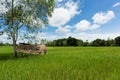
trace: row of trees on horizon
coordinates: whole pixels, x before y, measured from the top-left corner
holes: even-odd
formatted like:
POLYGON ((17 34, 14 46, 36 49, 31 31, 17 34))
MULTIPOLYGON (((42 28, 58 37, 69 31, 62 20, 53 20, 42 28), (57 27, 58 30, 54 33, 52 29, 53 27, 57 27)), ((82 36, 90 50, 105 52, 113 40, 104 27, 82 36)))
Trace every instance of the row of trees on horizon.
MULTIPOLYGON (((80 39, 78 39, 71 37, 60 39, 55 40, 51 41, 47 41, 46 39, 43 39, 39 42, 42 42, 39 44, 46 44, 48 46, 120 46, 120 36, 119 36, 114 39, 110 39, 108 38, 107 40, 101 39, 97 39, 93 41, 89 42, 87 41, 89 40, 84 41, 80 39)), ((6 46, 7 45, 8 46, 12 46, 12 44, 6 43, 4 43, 0 42, 0 46, 6 46)), ((30 42, 29 42, 26 44, 30 44, 30 42)), ((38 44, 36 43, 35 43, 33 44, 38 44)))
POLYGON ((120 46, 120 36, 119 36, 114 39, 110 39, 108 38, 107 40, 101 39, 97 39, 91 42, 86 41, 88 40, 84 41, 80 39, 78 39, 71 37, 61 39, 55 40, 48 42, 47 43, 48 46, 120 46))

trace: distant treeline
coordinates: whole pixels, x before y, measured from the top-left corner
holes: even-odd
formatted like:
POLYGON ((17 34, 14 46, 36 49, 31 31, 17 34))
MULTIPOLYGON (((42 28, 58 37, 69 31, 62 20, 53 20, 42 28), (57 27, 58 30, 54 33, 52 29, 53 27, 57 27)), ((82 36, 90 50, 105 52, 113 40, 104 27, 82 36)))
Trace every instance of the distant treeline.
POLYGON ((0 46, 12 46, 12 44, 8 43, 4 43, 0 42, 0 46))
MULTIPOLYGON (((48 46, 120 46, 120 36, 119 36, 114 39, 110 39, 108 38, 107 40, 101 39, 97 39, 91 42, 86 41, 88 40, 85 41, 71 37, 61 39, 50 41, 46 41, 46 39, 44 40, 45 39, 41 40, 41 43, 46 44, 48 46)), ((6 43, 4 43, 0 42, 0 46, 12 46, 12 44, 6 43)), ((28 44, 30 44, 29 41, 28 44)))
POLYGON ((108 40, 101 39, 97 39, 91 42, 85 41, 71 37, 61 39, 55 40, 48 42, 47 43, 48 46, 120 46, 120 36, 119 36, 114 39, 106 39, 108 40))

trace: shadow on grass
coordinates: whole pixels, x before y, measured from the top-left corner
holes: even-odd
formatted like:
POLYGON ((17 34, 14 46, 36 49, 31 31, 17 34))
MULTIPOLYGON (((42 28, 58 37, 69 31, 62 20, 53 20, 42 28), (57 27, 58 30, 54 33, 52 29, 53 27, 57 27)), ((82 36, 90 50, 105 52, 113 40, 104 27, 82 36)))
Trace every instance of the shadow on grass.
POLYGON ((21 58, 24 58, 32 55, 21 55, 19 53, 17 58, 15 58, 13 54, 14 53, 9 53, 5 54, 7 53, 3 53, 1 54, 0 52, 0 61, 9 60, 13 60, 21 58))
POLYGON ((4 53, 0 54, 0 60, 6 60, 13 59, 14 58, 12 53, 9 53, 5 54, 7 53, 4 53))

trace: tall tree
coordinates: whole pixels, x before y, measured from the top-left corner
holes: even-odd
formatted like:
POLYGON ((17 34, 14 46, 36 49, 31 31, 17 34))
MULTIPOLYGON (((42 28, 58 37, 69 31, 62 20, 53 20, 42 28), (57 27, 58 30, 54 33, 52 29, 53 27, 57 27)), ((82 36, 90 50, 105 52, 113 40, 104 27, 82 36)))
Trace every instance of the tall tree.
POLYGON ((78 46, 78 40, 74 38, 70 37, 68 37, 67 40, 67 46, 78 46))
POLYGON ((105 40, 99 39, 95 39, 97 40, 92 41, 91 45, 94 46, 105 46, 105 40))
POLYGON ((51 14, 54 8, 54 0, 3 0, 0 2, 0 6, 1 4, 3 8, 2 13, 2 15, 4 19, 5 25, 7 26, 2 26, 3 31, 8 34, 9 37, 12 38, 13 44, 14 53, 14 57, 17 57, 16 48, 16 42, 18 38, 19 32, 21 29, 22 28, 24 27, 25 30, 29 32, 39 32, 41 27, 47 25, 48 23, 48 17, 49 17, 53 16, 51 14))
POLYGON ((114 46, 115 44, 115 40, 108 38, 105 42, 105 46, 114 46))
POLYGON ((119 36, 115 38, 115 44, 118 46, 120 46, 120 36, 119 36))

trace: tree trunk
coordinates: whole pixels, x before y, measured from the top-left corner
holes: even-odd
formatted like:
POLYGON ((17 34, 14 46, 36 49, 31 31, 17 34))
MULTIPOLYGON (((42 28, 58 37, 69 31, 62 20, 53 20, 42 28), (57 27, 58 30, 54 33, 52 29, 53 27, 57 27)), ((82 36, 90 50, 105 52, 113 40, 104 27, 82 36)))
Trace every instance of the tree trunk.
POLYGON ((14 0, 12 0, 12 22, 13 34, 12 32, 13 45, 14 57, 15 58, 19 57, 17 56, 16 47, 16 29, 14 27, 14 16, 13 12, 14 4, 14 0))
POLYGON ((13 34, 13 46, 14 54, 14 58, 15 58, 19 57, 17 55, 16 49, 16 45, 15 34, 13 34))

